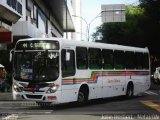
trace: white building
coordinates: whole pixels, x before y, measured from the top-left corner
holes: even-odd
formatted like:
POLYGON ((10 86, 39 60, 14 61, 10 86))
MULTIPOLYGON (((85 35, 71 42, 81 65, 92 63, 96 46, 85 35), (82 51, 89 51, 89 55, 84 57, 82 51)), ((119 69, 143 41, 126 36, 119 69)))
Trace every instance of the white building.
POLYGON ((73 11, 73 19, 75 28, 75 32, 72 33, 72 39, 81 41, 82 39, 83 34, 82 33, 82 24, 81 9, 81 0, 71 0, 73 11))
POLYGON ((67 5, 66 0, 0 0, 0 26, 1 24, 0 31, 0 43, 9 43, 16 42, 18 39, 30 37, 42 37, 42 36, 47 34, 50 36, 59 37, 63 37, 63 32, 73 32, 75 31, 72 19, 69 11, 67 5))

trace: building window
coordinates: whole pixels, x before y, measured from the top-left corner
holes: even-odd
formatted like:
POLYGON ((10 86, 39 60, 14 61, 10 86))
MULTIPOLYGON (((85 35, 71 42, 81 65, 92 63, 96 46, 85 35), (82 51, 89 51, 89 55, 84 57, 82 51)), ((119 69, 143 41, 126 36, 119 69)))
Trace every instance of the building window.
POLYGON ((11 5, 11 0, 7 0, 7 3, 10 7, 11 5))
POLYGON ((18 1, 17 8, 17 12, 22 15, 22 6, 18 1))
MULTIPOLYGON (((46 18, 42 11, 39 9, 38 10, 38 28, 42 31, 40 32, 46 33, 46 18)), ((47 27, 47 29, 48 29, 48 28, 47 27)))
POLYGON ((16 8, 17 0, 12 0, 12 4, 11 2, 12 6, 12 8, 16 10, 16 8))
POLYGON ((20 14, 22 15, 22 4, 16 0, 7 0, 7 4, 20 14))

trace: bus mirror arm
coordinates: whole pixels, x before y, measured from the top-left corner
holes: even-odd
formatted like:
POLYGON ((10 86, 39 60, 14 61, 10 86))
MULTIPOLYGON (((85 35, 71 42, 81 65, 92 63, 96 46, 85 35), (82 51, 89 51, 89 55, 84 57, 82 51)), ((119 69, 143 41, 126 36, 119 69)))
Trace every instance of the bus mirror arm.
POLYGON ((14 49, 11 49, 10 54, 9 61, 11 62, 13 57, 14 49))

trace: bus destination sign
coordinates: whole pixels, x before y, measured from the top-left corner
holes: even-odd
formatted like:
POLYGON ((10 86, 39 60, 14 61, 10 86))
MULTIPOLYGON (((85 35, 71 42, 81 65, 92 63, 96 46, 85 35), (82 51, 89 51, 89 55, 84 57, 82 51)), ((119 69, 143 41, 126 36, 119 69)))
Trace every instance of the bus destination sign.
POLYGON ((19 41, 16 46, 16 50, 58 50, 59 48, 59 43, 56 41, 45 41, 39 40, 36 40, 32 41, 19 41))

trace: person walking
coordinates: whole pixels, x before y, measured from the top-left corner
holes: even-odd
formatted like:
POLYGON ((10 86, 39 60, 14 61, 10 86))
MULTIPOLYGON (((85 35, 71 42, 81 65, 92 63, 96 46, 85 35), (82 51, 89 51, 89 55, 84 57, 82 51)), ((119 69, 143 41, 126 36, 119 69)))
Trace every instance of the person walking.
POLYGON ((1 63, 0 66, 0 88, 2 92, 6 92, 5 91, 9 92, 10 86, 7 82, 6 75, 7 77, 7 73, 5 68, 1 63))

